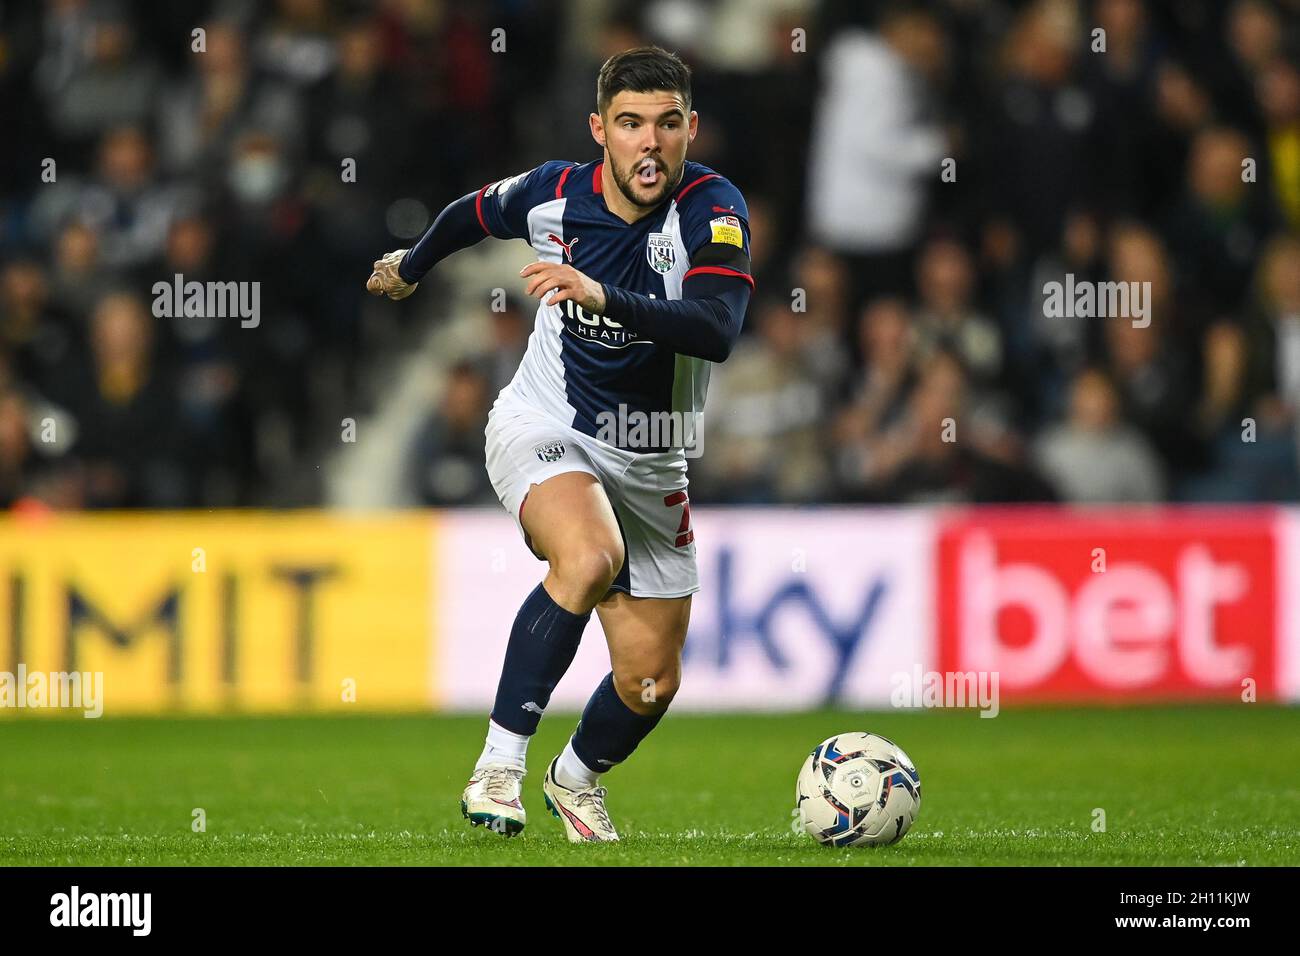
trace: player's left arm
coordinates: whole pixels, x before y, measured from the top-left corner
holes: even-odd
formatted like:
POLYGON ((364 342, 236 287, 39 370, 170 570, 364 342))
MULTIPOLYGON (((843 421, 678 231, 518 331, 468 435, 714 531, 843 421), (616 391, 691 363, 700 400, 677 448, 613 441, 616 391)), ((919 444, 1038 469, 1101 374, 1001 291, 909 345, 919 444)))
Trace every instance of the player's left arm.
POLYGON ((682 354, 717 362, 725 361, 739 337, 754 281, 750 273, 748 213, 739 192, 724 180, 694 196, 692 208, 681 210, 684 240, 690 253, 690 267, 683 279, 681 300, 661 300, 596 282, 570 266, 554 263, 531 263, 520 274, 532 278, 525 291, 537 297, 556 289, 546 301, 551 305, 570 299, 589 312, 606 316, 653 341, 682 354))
POLYGON ((526 238, 528 234, 527 216, 531 208, 544 197, 548 198, 561 174, 574 164, 562 161, 549 161, 529 171, 484 185, 480 190, 465 195, 444 208, 433 223, 412 248, 395 250, 376 261, 366 289, 375 295, 386 295, 396 301, 410 295, 424 276, 438 263, 455 252, 473 246, 485 238, 526 238))
POLYGON ((552 292, 545 300, 548 306, 571 300, 592 314, 603 315, 678 353, 717 362, 725 361, 739 336, 750 296, 752 279, 706 273, 688 276, 684 281, 682 300, 661 300, 599 283, 570 266, 556 263, 538 262, 525 267, 520 274, 530 280, 525 293, 538 298, 552 292))

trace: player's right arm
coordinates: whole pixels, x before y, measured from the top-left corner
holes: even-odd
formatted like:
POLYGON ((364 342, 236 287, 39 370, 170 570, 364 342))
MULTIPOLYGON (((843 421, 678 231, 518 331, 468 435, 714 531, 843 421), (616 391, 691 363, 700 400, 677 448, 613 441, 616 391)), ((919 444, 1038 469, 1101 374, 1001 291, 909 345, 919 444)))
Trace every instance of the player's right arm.
POLYGON ((423 277, 440 261, 456 251, 476 244, 488 236, 499 238, 524 238, 528 236, 527 216, 532 207, 550 198, 563 171, 574 164, 551 160, 527 172, 489 184, 456 200, 443 209, 434 222, 411 249, 391 252, 375 262, 367 287, 368 292, 398 300, 410 295, 423 277))

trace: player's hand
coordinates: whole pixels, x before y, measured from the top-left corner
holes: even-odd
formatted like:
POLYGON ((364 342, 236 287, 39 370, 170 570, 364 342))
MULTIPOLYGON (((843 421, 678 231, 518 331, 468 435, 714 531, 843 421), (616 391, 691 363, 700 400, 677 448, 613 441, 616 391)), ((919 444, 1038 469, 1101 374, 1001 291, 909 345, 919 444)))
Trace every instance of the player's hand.
POLYGON ((381 259, 375 261, 372 273, 367 283, 367 291, 376 296, 383 295, 395 301, 406 298, 415 291, 419 283, 407 284, 398 273, 398 267, 408 250, 400 249, 387 254, 381 259))
POLYGON ((540 299, 550 293, 550 297, 545 299, 545 304, 554 306, 569 299, 589 313, 601 314, 606 305, 604 291, 601 285, 571 266, 557 263, 539 261, 528 265, 520 273, 521 277, 527 278, 526 294, 540 299))

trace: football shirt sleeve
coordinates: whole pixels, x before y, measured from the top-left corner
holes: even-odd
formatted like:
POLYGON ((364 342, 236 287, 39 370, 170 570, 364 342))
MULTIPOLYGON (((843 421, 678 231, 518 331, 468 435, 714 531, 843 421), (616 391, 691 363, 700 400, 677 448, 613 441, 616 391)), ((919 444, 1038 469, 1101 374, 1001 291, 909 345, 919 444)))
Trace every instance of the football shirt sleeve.
POLYGON ((689 258, 689 268, 684 277, 684 289, 696 277, 713 276, 742 282, 753 288, 750 260, 749 212, 740 191, 730 182, 715 174, 710 174, 688 185, 678 197, 682 236, 689 258))
POLYGON ((534 207, 552 199, 559 198, 557 187, 564 172, 576 164, 563 161, 549 161, 527 172, 485 185, 479 192, 476 209, 480 222, 487 234, 499 238, 529 238, 528 214, 534 207))
POLYGON ((402 259, 397 270, 400 278, 409 284, 421 281, 424 275, 440 261, 455 251, 472 246, 487 236, 478 219, 475 210, 477 194, 471 192, 445 207, 434 222, 402 259))
POLYGON ((653 299, 638 293, 602 284, 606 302, 603 312, 605 316, 680 354, 716 362, 725 362, 739 336, 750 295, 750 286, 733 278, 722 279, 706 274, 684 285, 682 300, 653 299))
POLYGON ((739 190, 716 174, 710 174, 687 185, 677 197, 683 241, 689 256, 689 267, 683 278, 681 300, 659 300, 603 284, 606 300, 604 315, 681 354, 717 362, 725 361, 739 337, 754 282, 750 274, 748 212, 739 190))
POLYGON ((574 164, 552 160, 526 172, 485 185, 476 192, 467 194, 446 207, 398 266, 399 276, 408 283, 418 282, 438 262, 452 253, 475 244, 488 236, 499 238, 528 238, 527 216, 532 208, 551 197, 563 171, 574 164))

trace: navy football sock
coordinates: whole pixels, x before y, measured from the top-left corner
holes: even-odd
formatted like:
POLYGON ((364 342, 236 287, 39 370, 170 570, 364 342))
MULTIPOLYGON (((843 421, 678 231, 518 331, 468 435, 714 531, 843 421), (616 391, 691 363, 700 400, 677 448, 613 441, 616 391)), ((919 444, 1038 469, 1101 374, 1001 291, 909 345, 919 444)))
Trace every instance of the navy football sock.
POLYGON ((568 611, 556 604, 540 583, 521 606, 512 628, 491 719, 504 728, 518 734, 530 735, 534 733, 555 687, 573 661, 591 612, 580 615, 568 611))
POLYGON ((587 703, 572 741, 573 751, 587 767, 597 774, 603 773, 627 758, 654 728, 663 716, 664 711, 651 716, 642 715, 630 710, 615 691, 612 671, 603 680, 587 703))

